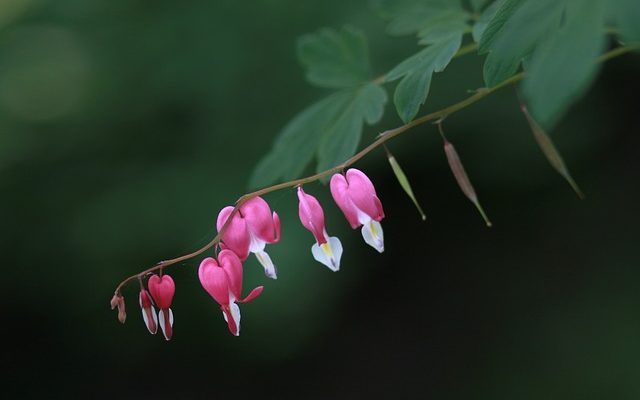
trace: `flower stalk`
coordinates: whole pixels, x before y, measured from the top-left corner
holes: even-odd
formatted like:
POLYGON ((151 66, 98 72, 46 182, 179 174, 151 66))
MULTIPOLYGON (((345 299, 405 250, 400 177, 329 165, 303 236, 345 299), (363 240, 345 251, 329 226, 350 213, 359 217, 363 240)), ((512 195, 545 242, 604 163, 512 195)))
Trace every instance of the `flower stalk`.
MULTIPOLYGON (((253 198, 284 189, 292 188, 316 181, 342 171, 352 165, 390 140, 416 127, 431 121, 440 121, 464 109, 503 88, 514 84, 524 79, 524 73, 521 72, 490 88, 482 88, 466 98, 454 104, 434 112, 427 114, 401 126, 383 132, 373 142, 344 162, 326 170, 316 174, 267 187, 242 195, 236 202, 233 209, 229 214, 226 221, 219 230, 218 234, 208 243, 196 251, 171 259, 161 261, 150 267, 136 274, 129 276, 117 285, 114 298, 117 300, 121 295, 121 289, 133 280, 144 278, 148 275, 198 256, 217 245, 228 228, 234 216, 239 212, 239 208, 253 198)), ((627 46, 622 46, 605 53, 597 61, 603 62, 628 53, 639 48, 636 44, 627 46)))

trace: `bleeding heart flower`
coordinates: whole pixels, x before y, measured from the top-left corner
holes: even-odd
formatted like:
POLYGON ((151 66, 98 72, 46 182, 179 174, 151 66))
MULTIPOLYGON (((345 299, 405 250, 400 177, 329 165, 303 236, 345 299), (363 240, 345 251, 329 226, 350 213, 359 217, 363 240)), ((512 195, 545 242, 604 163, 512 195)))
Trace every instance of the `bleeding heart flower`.
POLYGON ((229 330, 234 336, 239 336, 241 315, 237 303, 247 303, 251 301, 261 294, 263 290, 263 286, 258 286, 251 291, 248 296, 243 299, 241 298, 243 274, 243 269, 241 261, 233 251, 226 249, 220 252, 218 256, 218 260, 210 257, 203 260, 200 265, 198 273, 199 279, 203 287, 216 302, 220 305, 224 318, 228 325, 229 330))
POLYGON ((175 284, 172 278, 169 275, 165 274, 161 277, 157 275, 153 275, 149 278, 148 285, 149 291, 155 303, 160 309, 159 318, 159 322, 166 340, 170 340, 172 336, 172 329, 174 320, 172 311, 170 307, 175 293, 175 284))
POLYGON ((311 251, 315 260, 325 265, 333 271, 338 271, 340 266, 340 260, 343 249, 340 240, 336 237, 329 237, 325 228, 324 212, 320 204, 316 198, 305 193, 301 187, 298 187, 299 209, 299 217, 303 226, 307 229, 314 235, 316 242, 312 247, 311 251))
POLYGON ((376 194, 375 188, 370 180, 362 171, 355 169, 349 169, 345 175, 339 174, 333 175, 330 182, 330 187, 332 195, 337 205, 341 209, 352 228, 355 229, 362 226, 362 235, 366 243, 374 248, 381 253, 384 251, 384 241, 382 228, 380 222, 384 217, 384 212, 380 201, 376 194))
POLYGON ((155 308, 153 305, 151 297, 146 289, 141 289, 139 296, 139 303, 141 308, 144 321, 147 328, 151 334, 156 334, 158 327, 158 319, 155 308))
MULTIPOLYGON (((254 197, 242 205, 231 220, 222 238, 222 247, 233 251, 242 261, 246 260, 249 252, 254 253, 265 270, 266 277, 277 279, 277 270, 270 257, 264 250, 266 244, 277 243, 280 239, 280 221, 276 212, 272 212, 267 202, 260 197, 254 197)), ((234 207, 228 206, 221 210, 217 219, 217 228, 219 232, 233 211, 234 207)))

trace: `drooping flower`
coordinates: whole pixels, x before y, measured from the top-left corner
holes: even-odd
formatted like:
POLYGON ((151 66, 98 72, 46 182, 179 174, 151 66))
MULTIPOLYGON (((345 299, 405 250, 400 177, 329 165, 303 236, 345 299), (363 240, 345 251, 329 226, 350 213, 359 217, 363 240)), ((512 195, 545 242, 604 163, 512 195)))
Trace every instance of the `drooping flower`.
MULTIPOLYGON (((277 212, 272 212, 266 201, 260 197, 254 197, 243 204, 232 218, 222 237, 222 247, 231 250, 239 257, 241 261, 245 261, 249 252, 254 253, 260 263, 264 267, 266 276, 277 279, 277 270, 270 257, 264 250, 266 244, 277 243, 280 239, 280 222, 277 212)), ((228 206, 221 210, 217 219, 217 228, 219 232, 233 211, 234 207, 228 206)))
POLYGON ((237 303, 247 303, 251 301, 261 294, 263 290, 263 286, 259 286, 255 288, 243 299, 241 298, 243 275, 243 269, 241 261, 237 255, 232 250, 224 249, 218 255, 218 260, 210 257, 206 258, 201 262, 198 273, 199 279, 203 287, 207 292, 220 306, 224 318, 228 325, 229 330, 234 336, 239 336, 240 328, 240 310, 237 303))
POLYGON ((147 328, 151 334, 156 334, 158 327, 158 319, 154 305, 148 291, 142 288, 139 295, 139 302, 142 312, 143 319, 147 328))
POLYGON ((175 284, 171 276, 164 274, 161 277, 157 275, 153 275, 149 278, 148 285, 149 291, 155 303, 160 310, 159 315, 159 323, 166 340, 170 340, 172 336, 172 329, 174 321, 173 314, 171 308, 170 309, 175 292, 175 284))
POLYGON ((316 198, 304 192, 302 188, 298 186, 299 210, 299 217, 303 226, 307 229, 314 235, 316 242, 312 247, 311 251, 315 260, 325 265, 333 271, 338 271, 340 266, 340 260, 343 249, 340 240, 336 237, 329 237, 325 228, 325 222, 323 209, 316 198))
POLYGON ((341 209, 352 228, 355 229, 362 226, 361 232, 365 242, 381 253, 384 251, 384 242, 383 231, 380 222, 384 217, 384 213, 381 202, 377 196, 375 189, 371 181, 362 171, 352 168, 347 171, 345 175, 341 174, 336 174, 332 176, 330 183, 330 189, 333 197, 337 205, 341 209))
POLYGON ((116 308, 118 309, 118 320, 123 324, 125 323, 126 319, 126 315, 124 297, 119 293, 115 293, 110 302, 111 308, 112 310, 116 308))

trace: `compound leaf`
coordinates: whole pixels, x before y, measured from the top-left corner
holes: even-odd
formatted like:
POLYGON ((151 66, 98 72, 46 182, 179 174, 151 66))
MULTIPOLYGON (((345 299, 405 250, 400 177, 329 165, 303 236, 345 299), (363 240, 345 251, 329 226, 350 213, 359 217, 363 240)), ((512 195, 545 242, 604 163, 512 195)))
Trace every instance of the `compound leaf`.
POLYGON ((488 53, 496 37, 498 37, 506 23, 525 0, 503 0, 493 16, 488 23, 482 34, 478 50, 480 54, 488 53))
POLYGON ((394 101, 398 114, 405 123, 410 122, 416 115, 420 107, 427 99, 433 72, 440 72, 444 70, 460 47, 462 34, 450 36, 446 40, 429 46, 400 63, 387 74, 385 78, 389 82, 403 77, 394 94, 394 101))
POLYGON ((529 109, 536 121, 549 131, 558 119, 576 98, 582 95, 595 76, 600 65, 595 61, 604 48, 605 38, 603 29, 604 21, 604 3, 600 0, 570 0, 567 6, 564 23, 558 32, 544 45, 539 47, 533 55, 527 69, 527 76, 523 84, 523 92, 528 103, 529 109))
POLYGON ((497 0, 487 7, 483 12, 478 20, 473 26, 472 31, 472 35, 473 39, 476 43, 480 43, 482 37, 484 32, 489 24, 494 18, 499 9, 503 5, 505 0, 497 0))
POLYGON ((391 35, 403 35, 415 33, 433 24, 442 19, 466 19, 469 17, 467 12, 463 9, 460 0, 377 0, 373 2, 374 6, 380 13, 384 17, 390 20, 387 30, 391 35))
POLYGON ((309 82, 320 87, 337 88, 344 88, 356 86, 370 79, 371 75, 367 43, 363 33, 351 27, 346 27, 339 31, 326 28, 315 33, 302 36, 298 41, 297 50, 299 60, 306 70, 306 77, 309 82))
POLYGON ((623 41, 628 42, 640 42, 640 1, 636 0, 607 0, 607 4, 608 12, 612 17, 619 31, 619 33, 623 41))
POLYGON ((250 180, 250 187, 256 187, 270 184, 280 180, 288 180, 298 177, 313 158, 324 132, 328 129, 350 100, 349 94, 340 92, 327 97, 315 103, 304 110, 291 120, 278 135, 271 150, 263 157, 256 167, 250 180))
POLYGON ((506 0, 485 30, 480 41, 480 51, 490 51, 484 63, 483 72, 486 85, 490 87, 494 86, 514 75, 517 71, 523 59, 529 55, 540 44, 555 33, 559 27, 565 7, 566 0, 506 0))
POLYGON ((361 138, 363 126, 365 122, 370 125, 377 123, 382 117, 387 97, 385 90, 377 84, 370 83, 361 87, 353 89, 345 93, 347 100, 343 105, 339 113, 334 116, 333 121, 325 128, 317 151, 318 163, 317 168, 318 172, 331 168, 345 161, 355 153, 361 138))

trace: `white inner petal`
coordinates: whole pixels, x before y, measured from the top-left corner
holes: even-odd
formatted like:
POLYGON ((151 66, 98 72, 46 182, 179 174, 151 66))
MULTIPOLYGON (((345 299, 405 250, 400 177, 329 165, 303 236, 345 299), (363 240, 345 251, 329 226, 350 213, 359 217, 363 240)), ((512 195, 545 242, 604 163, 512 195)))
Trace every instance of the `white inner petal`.
POLYGON ((152 333, 154 333, 150 327, 149 324, 149 322, 146 310, 144 309, 142 309, 142 313, 144 322, 148 330, 152 333))
POLYGON ((230 313, 232 317, 235 322, 236 327, 236 331, 235 335, 239 337, 240 329, 240 324, 241 316, 239 306, 235 303, 231 303, 229 306, 230 310, 230 313))
POLYGON ((143 319, 147 328, 151 334, 156 334, 157 330, 158 322, 158 318, 155 309, 152 305, 149 309, 150 314, 151 313, 153 321, 155 326, 153 330, 151 326, 150 327, 150 323, 147 311, 143 308, 142 311, 143 319))
POLYGON ((257 253, 263 251, 265 247, 266 243, 265 241, 261 240, 254 235, 252 231, 249 232, 250 236, 250 242, 249 251, 253 253, 257 253))
MULTIPOLYGON (((165 339, 169 340, 169 338, 167 334, 165 320, 164 312, 160 309, 159 318, 160 326, 165 337, 165 339)), ((170 308, 169 311, 169 320, 171 327, 172 325, 173 319, 172 314, 170 308)))
POLYGON ((379 252, 382 253, 384 250, 384 239, 383 232, 380 222, 370 219, 368 223, 363 226, 361 230, 364 241, 379 252))
POLYGON ((328 237, 325 235, 327 242, 320 245, 316 243, 311 247, 312 254, 315 260, 326 266, 333 271, 338 271, 340 267, 340 261, 343 250, 340 240, 336 237, 328 237))
POLYGON ((264 267, 265 273, 266 276, 273 279, 277 279, 277 269, 273 263, 270 257, 265 251, 260 251, 255 253, 256 256, 261 265, 264 267))
POLYGON ((164 334, 165 327, 165 323, 164 314, 162 310, 161 310, 159 314, 159 322, 163 332, 164 334))
POLYGON ((372 218, 361 210, 354 204, 353 203, 353 207, 356 209, 357 213, 358 222, 363 225, 367 225, 372 219, 372 218))

